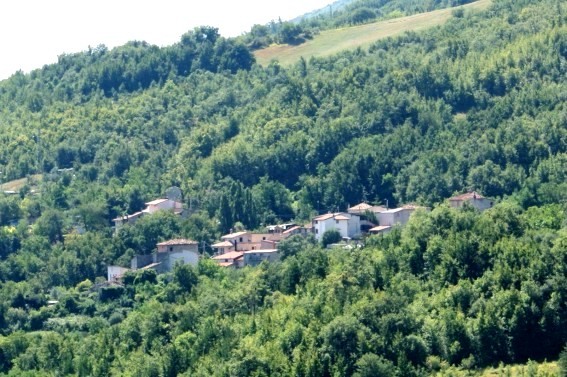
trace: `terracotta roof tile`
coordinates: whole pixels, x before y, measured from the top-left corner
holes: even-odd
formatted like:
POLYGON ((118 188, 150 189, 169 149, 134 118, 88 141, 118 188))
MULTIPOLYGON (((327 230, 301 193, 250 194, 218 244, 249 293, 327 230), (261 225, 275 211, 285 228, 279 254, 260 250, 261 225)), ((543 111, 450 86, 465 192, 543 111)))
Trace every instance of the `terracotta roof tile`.
POLYGON ((211 259, 219 260, 226 259, 230 259, 235 260, 240 258, 243 257, 244 253, 242 252, 235 251, 231 251, 231 252, 226 253, 216 256, 215 256, 211 259))
POLYGON ((359 204, 348 208, 348 211, 364 211, 370 209, 372 206, 366 203, 361 203, 359 204))

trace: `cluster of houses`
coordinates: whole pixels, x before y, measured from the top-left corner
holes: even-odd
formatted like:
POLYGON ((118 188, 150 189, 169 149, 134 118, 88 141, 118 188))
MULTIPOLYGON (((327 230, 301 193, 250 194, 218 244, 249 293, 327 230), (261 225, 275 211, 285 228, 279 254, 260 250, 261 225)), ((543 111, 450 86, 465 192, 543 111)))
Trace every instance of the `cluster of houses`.
MULTIPOLYGON (((211 259, 223 267, 239 268, 246 266, 256 266, 264 261, 271 262, 279 260, 278 243, 291 236, 312 234, 319 242, 326 231, 333 229, 339 232, 343 240, 359 239, 365 234, 384 234, 390 232, 394 227, 406 225, 414 211, 420 208, 427 210, 427 208, 411 205, 390 209, 382 206, 372 206, 363 202, 351 207, 345 212, 328 213, 314 217, 310 223, 303 226, 292 223, 268 226, 265 233, 257 232, 241 231, 223 235, 219 241, 211 246, 214 252, 211 259)), ((202 256, 198 250, 198 242, 186 239, 174 239, 157 244, 157 250, 151 255, 136 255, 132 260, 130 268, 108 266, 108 281, 117 281, 127 270, 152 269, 159 273, 171 272, 175 264, 179 262, 196 266, 202 256)), ((493 201, 475 192, 471 192, 448 199, 450 207, 461 208, 467 204, 481 211, 493 207, 493 201)), ((165 198, 147 203, 148 207, 139 216, 153 213, 158 210, 177 210, 182 208, 179 203, 165 198)), ((127 218, 114 219, 117 226, 137 218, 133 217, 127 218)))

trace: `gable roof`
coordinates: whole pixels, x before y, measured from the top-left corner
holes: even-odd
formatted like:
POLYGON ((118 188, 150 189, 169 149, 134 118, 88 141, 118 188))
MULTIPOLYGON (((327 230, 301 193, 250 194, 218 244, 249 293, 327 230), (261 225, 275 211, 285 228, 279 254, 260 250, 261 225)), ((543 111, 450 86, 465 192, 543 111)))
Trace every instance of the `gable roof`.
POLYGON ((216 243, 210 246, 214 247, 212 248, 228 247, 232 247, 234 246, 231 242, 227 241, 224 241, 216 243))
POLYGON ((317 216, 312 219, 315 221, 322 221, 327 220, 333 218, 335 218, 339 220, 347 220, 351 219, 351 217, 343 212, 338 212, 334 213, 329 213, 317 216))
POLYGON ((313 220, 319 221, 323 221, 331 218, 335 215, 331 213, 327 213, 329 214, 325 214, 314 217, 313 220))
POLYGON ((240 258, 243 257, 244 253, 243 252, 235 251, 231 251, 226 253, 212 257, 212 259, 216 260, 229 259, 235 260, 240 258))
POLYGON ((400 212, 405 210, 408 208, 399 207, 401 208, 395 208, 384 211, 379 214, 388 214, 400 212))
POLYGON ((193 240, 187 239, 174 239, 170 240, 158 243, 157 246, 166 246, 185 245, 198 245, 198 242, 193 240))
POLYGON ((338 215, 334 217, 337 220, 346 220, 346 221, 350 220, 350 217, 343 215, 338 215))
POLYGON ((376 213, 384 212, 385 211, 389 209, 383 206, 373 206, 369 208, 370 211, 376 213))
POLYGON ((378 232, 389 229, 392 227, 390 226, 377 226, 368 230, 370 231, 368 232, 378 232))
POLYGON ((448 199, 451 201, 462 201, 474 199, 485 199, 485 197, 475 191, 471 191, 473 192, 470 192, 455 196, 454 196, 448 199))
POLYGON ((366 210, 370 209, 372 206, 366 203, 360 203, 356 205, 349 208, 348 209, 349 212, 353 211, 356 212, 363 212, 366 210))
POLYGON ((144 212, 140 211, 133 214, 121 216, 116 218, 112 220, 113 222, 120 221, 129 220, 136 217, 140 216, 140 215, 144 212))
POLYGON ((295 226, 293 227, 288 229, 283 232, 283 234, 288 234, 296 230, 298 230, 302 228, 299 226, 295 226))
POLYGON ((222 240, 226 240, 227 239, 239 237, 249 233, 246 231, 240 231, 242 232, 238 232, 225 235, 221 237, 222 240))
POLYGON ((151 205, 155 205, 160 204, 169 200, 170 199, 155 199, 155 200, 145 203, 145 204, 149 206, 151 205))

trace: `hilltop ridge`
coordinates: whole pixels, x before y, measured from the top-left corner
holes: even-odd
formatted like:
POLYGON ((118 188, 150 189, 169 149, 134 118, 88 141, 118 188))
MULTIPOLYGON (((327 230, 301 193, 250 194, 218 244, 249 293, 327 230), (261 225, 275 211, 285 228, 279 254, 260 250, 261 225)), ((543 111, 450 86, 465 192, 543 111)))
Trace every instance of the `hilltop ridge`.
POLYGON ((418 14, 365 24, 322 31, 310 39, 298 45, 282 44, 275 44, 254 52, 257 62, 263 65, 269 64, 270 61, 275 60, 284 65, 289 65, 297 62, 300 58, 321 57, 328 56, 346 50, 360 48, 367 48, 377 41, 381 39, 399 35, 405 32, 416 32, 427 28, 441 25, 449 19, 456 10, 470 11, 486 9, 491 4, 492 0, 478 0, 468 4, 452 8, 446 8, 418 14))
MULTIPOLYGON (((497 0, 481 10, 458 12, 437 26, 377 40, 367 48, 344 49, 335 54, 298 60, 295 64, 256 64, 248 39, 222 39, 214 27, 200 27, 182 36, 178 44, 163 48, 136 41, 112 50, 103 47, 61 57, 58 63, 0 82, 0 183, 11 192, 0 194, 0 374, 44 376, 375 376, 476 375, 565 373, 567 356, 567 3, 559 0, 497 0), (325 248, 341 240, 358 239, 345 247, 325 248), (377 235, 357 234, 358 224, 377 235)), ((411 13, 416 7, 435 7, 453 0, 395 0, 411 13)))

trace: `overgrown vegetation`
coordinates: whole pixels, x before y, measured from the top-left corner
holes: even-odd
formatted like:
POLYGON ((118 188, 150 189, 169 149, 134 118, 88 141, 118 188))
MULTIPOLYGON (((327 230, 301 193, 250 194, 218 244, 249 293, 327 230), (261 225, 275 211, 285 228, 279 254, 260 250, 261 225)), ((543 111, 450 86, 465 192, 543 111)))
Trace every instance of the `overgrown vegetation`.
POLYGON ((438 28, 379 41, 367 51, 347 51, 332 57, 303 60, 291 67, 254 65, 250 51, 237 42, 219 37, 214 28, 199 28, 183 36, 179 44, 163 49, 137 42, 109 51, 104 48, 61 57, 58 63, 26 75, 19 73, 0 83, 0 183, 39 174, 25 183, 18 181, 18 194, 0 197, 0 370, 7 375, 404 375, 423 375, 542 360, 557 360, 567 341, 567 244, 566 240, 567 158, 567 32, 565 3, 555 0, 500 0, 484 12, 462 14, 438 28), (312 239, 291 238, 282 245, 283 262, 250 269, 224 270, 204 259, 195 270, 182 266, 169 276, 143 272, 126 276, 123 287, 102 287, 107 263, 127 265, 133 254, 150 254, 156 242, 175 237, 193 238, 206 247, 232 227, 257 228, 280 221, 305 221, 317 213, 340 210, 364 200, 378 204, 416 202, 436 208, 430 213, 419 212, 407 227, 382 238, 369 238, 364 249, 323 251, 312 239), (113 235, 110 219, 137 211, 172 185, 181 186, 190 216, 182 219, 166 212, 147 217, 113 235), (473 188, 500 203, 482 214, 470 210, 456 211, 439 204, 454 193, 473 188))

